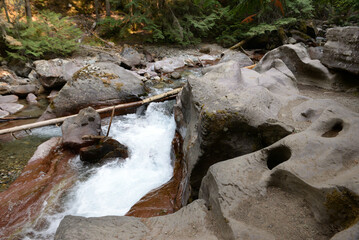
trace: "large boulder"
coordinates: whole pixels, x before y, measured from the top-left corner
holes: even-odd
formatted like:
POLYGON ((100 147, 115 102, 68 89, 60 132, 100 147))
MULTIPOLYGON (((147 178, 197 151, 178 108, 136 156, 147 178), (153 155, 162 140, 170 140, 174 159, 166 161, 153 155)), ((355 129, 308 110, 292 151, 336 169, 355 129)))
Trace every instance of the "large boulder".
POLYGON ((293 45, 284 45, 269 52, 263 57, 254 69, 260 73, 262 73, 272 68, 273 62, 278 59, 282 60, 285 64, 295 76, 298 83, 306 85, 312 85, 323 88, 327 89, 331 89, 336 87, 337 82, 336 76, 330 73, 328 69, 318 60, 312 60, 309 55, 304 45, 303 46, 301 43, 293 45))
POLYGON ((65 85, 66 82, 72 79, 73 74, 85 66, 85 62, 83 60, 79 59, 66 60, 57 58, 58 59, 46 60, 39 60, 34 62, 35 70, 39 79, 40 83, 46 88, 59 88, 65 85))
POLYGON ((322 63, 330 68, 342 70, 358 75, 359 73, 359 27, 355 26, 348 27, 339 27, 328 29, 326 36, 328 40, 324 47, 323 52, 323 56, 321 59, 322 63))
POLYGON ((45 119, 67 115, 75 113, 81 109, 90 106, 102 106, 128 102, 138 100, 141 95, 145 94, 145 90, 140 76, 130 71, 126 70, 118 65, 110 62, 98 62, 81 69, 73 76, 72 80, 67 82, 65 86, 60 90, 58 94, 53 100, 41 118, 41 119, 45 119))
POLYGON ((97 136, 102 135, 101 124, 101 116, 91 107, 81 110, 77 116, 66 119, 62 125, 61 130, 62 130, 63 144, 64 146, 76 149, 93 144, 95 140, 87 139, 89 140, 81 138, 86 135, 92 135, 97 136))
POLYGON ((353 231, 346 230, 344 234, 337 234, 336 236, 349 236, 358 232, 359 186, 359 178, 357 174, 359 167, 358 161, 359 151, 357 144, 359 140, 359 114, 352 112, 337 104, 326 107, 319 118, 305 131, 287 137, 260 151, 213 165, 202 182, 199 197, 205 199, 220 227, 228 230, 229 235, 222 235, 226 239, 238 239, 244 232, 236 226, 243 224, 255 226, 276 238, 291 239, 329 239, 337 232, 352 226, 353 231))
POLYGON ((277 115, 282 106, 297 97, 298 91, 294 82, 295 78, 284 64, 279 63, 264 74, 260 74, 253 70, 241 68, 241 62, 229 61, 206 69, 206 74, 199 78, 190 78, 179 96, 175 109, 175 117, 179 130, 184 138, 184 156, 188 169, 192 189, 195 196, 199 188, 201 180, 205 174, 209 166, 216 162, 252 152, 267 146, 291 133, 293 129, 279 121, 277 115))

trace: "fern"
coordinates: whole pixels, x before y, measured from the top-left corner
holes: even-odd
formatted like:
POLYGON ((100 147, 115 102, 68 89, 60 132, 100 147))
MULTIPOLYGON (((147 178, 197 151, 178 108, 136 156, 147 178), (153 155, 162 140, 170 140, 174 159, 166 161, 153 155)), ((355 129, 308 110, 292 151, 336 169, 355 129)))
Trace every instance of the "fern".
POLYGON ((30 25, 26 25, 22 23, 19 23, 15 30, 7 30, 9 34, 13 36, 17 40, 22 43, 20 46, 8 45, 10 49, 7 53, 9 58, 18 59, 24 61, 31 59, 33 60, 43 58, 50 58, 58 56, 65 56, 70 54, 77 49, 78 45, 77 39, 82 35, 80 30, 72 25, 67 18, 61 18, 60 14, 52 13, 54 12, 45 11, 40 14, 38 21, 34 22, 30 25))

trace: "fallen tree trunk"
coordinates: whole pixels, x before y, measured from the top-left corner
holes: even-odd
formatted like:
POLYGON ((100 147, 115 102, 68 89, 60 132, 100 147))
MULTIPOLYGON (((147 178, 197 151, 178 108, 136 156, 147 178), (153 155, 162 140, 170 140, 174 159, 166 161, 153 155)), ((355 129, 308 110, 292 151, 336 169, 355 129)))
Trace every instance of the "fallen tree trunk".
MULTIPOLYGON (((159 100, 178 94, 182 89, 183 88, 179 88, 168 92, 151 97, 145 99, 140 101, 129 103, 121 104, 114 106, 112 106, 95 110, 99 113, 102 113, 110 111, 119 109, 125 109, 135 107, 137 107, 159 100)), ((4 134, 13 133, 19 131, 46 126, 50 125, 54 125, 62 122, 69 118, 76 116, 77 114, 73 115, 52 119, 43 121, 24 125, 5 129, 0 130, 0 135, 4 134)))

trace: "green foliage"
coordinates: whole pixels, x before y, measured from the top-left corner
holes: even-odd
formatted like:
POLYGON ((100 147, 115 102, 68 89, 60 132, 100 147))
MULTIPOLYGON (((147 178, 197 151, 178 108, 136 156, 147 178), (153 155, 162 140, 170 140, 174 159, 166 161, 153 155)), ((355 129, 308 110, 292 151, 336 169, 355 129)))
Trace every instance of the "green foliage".
POLYGON ((144 30, 151 34, 148 42, 159 42, 163 41, 177 43, 184 45, 198 43, 201 38, 207 37, 219 19, 223 16, 223 12, 221 6, 217 0, 185 0, 152 2, 147 0, 131 0, 126 6, 127 13, 119 20, 109 20, 101 22, 101 34, 104 36, 112 35, 116 33, 121 37, 125 37, 134 32, 140 30, 144 30))
POLYGON ((61 18, 62 15, 47 11, 43 11, 39 16, 39 19, 31 24, 30 25, 20 22, 16 24, 14 29, 8 29, 8 34, 12 36, 22 44, 20 45, 7 45, 11 50, 6 52, 10 58, 19 59, 25 61, 28 59, 52 58, 58 56, 65 56, 71 54, 78 46, 78 38, 82 35, 81 31, 77 28, 66 18, 61 18))

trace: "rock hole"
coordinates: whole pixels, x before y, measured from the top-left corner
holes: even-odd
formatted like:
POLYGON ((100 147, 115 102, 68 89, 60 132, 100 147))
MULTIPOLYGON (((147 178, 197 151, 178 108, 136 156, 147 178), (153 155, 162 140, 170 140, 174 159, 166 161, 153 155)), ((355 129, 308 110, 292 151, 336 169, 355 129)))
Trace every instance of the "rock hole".
POLYGON ((322 137, 331 138, 336 137, 339 133, 339 132, 343 130, 343 123, 341 120, 340 122, 336 122, 331 128, 331 129, 323 134, 322 137))
POLYGON ((90 122, 94 122, 95 120, 95 118, 93 117, 89 117, 88 120, 90 122))
POLYGON ((267 165, 270 170, 282 163, 288 160, 291 156, 291 151, 289 147, 285 146, 280 146, 269 150, 268 152, 267 161, 267 165))

